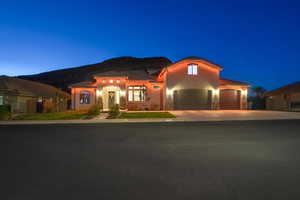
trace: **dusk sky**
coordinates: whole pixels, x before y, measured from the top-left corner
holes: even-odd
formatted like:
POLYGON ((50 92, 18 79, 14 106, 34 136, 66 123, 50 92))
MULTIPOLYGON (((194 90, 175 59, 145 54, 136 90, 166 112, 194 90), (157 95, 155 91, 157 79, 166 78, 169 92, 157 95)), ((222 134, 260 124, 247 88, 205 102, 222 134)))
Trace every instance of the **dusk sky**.
POLYGON ((220 1, 177 1, 171 0, 163 1, 112 1, 89 0, 81 1, 12 0, 6 1, 2 0, 0 6, 0 74, 11 75, 33 74, 53 70, 72 67, 100 62, 106 59, 121 56, 146 57, 163 56, 175 61, 188 56, 197 56, 205 58, 224 67, 222 77, 237 80, 247 81, 254 86, 262 86, 268 89, 273 89, 292 82, 300 81, 300 1, 279 1, 273 0, 232 1, 228 0, 220 1))

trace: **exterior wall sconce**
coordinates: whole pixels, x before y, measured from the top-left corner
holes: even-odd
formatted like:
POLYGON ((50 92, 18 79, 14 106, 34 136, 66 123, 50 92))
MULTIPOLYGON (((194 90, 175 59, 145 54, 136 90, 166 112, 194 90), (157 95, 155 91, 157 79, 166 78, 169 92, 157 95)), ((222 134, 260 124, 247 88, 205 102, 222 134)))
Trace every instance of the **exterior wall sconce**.
POLYGON ((219 95, 219 91, 220 93, 219 89, 213 89, 213 94, 215 95, 219 95))
POLYGON ((172 94, 173 96, 173 90, 171 89, 167 89, 166 92, 166 94, 171 96, 172 94))
POLYGON ((120 95, 123 96, 127 95, 126 94, 126 91, 122 91, 124 90, 120 91, 120 95))
POLYGON ((247 89, 243 89, 245 90, 241 90, 241 94, 245 96, 247 95, 247 89))
POLYGON ((96 92, 96 96, 98 97, 102 96, 102 91, 98 90, 96 92))

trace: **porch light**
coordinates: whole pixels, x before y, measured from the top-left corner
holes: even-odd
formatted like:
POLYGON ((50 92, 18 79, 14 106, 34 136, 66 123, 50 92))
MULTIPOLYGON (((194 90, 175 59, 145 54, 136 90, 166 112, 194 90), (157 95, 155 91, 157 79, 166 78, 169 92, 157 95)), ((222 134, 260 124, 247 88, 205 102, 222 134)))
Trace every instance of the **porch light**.
POLYGON ((120 95, 123 96, 125 96, 126 95, 126 91, 120 91, 120 95))
POLYGON ((247 96, 247 89, 243 89, 245 90, 241 90, 241 94, 245 96, 246 94, 247 96))
POLYGON ((171 89, 167 89, 166 92, 167 95, 173 95, 173 90, 171 89))
POLYGON ((213 94, 215 95, 219 95, 219 89, 213 89, 213 94))
POLYGON ((97 98, 98 97, 102 96, 102 91, 101 90, 97 90, 96 93, 97 98))

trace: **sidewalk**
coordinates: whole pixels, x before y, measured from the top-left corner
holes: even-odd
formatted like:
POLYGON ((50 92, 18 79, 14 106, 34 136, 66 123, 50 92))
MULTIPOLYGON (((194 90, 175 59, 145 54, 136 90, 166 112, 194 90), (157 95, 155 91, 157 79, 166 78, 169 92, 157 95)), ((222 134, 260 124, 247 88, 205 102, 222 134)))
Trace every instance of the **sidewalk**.
POLYGON ((42 120, 38 121, 34 120, 8 121, 0 121, 0 125, 25 125, 34 124, 38 125, 47 124, 86 124, 109 123, 146 123, 169 122, 211 122, 234 121, 239 121, 262 120, 300 120, 300 112, 291 112, 269 111, 168 111, 173 114, 177 117, 168 119, 164 118, 146 119, 148 118, 140 119, 105 119, 105 116, 99 117, 94 119, 78 120, 42 120))
POLYGON ((18 120, 4 121, 0 121, 0 125, 29 125, 33 124, 34 125, 53 124, 88 124, 107 123, 142 123, 165 122, 177 122, 184 121, 186 120, 178 119, 165 119, 159 118, 161 119, 99 119, 79 120, 39 120, 41 121, 33 120, 18 120))

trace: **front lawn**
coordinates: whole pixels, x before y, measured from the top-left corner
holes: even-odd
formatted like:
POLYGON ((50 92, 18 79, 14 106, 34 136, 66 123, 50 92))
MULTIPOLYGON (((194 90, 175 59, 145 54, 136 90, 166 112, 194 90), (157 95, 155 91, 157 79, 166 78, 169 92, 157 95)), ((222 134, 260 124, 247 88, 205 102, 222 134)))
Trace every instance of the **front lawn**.
POLYGON ((65 112, 46 113, 22 114, 15 117, 14 116, 13 120, 67 120, 82 119, 87 117, 88 116, 87 111, 67 111, 65 112))
POLYGON ((174 115, 168 112, 128 112, 130 113, 123 112, 125 113, 120 113, 122 114, 118 117, 121 119, 129 119, 146 118, 177 118, 174 115))

